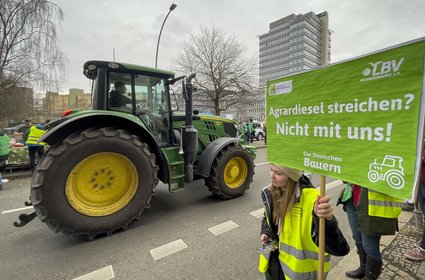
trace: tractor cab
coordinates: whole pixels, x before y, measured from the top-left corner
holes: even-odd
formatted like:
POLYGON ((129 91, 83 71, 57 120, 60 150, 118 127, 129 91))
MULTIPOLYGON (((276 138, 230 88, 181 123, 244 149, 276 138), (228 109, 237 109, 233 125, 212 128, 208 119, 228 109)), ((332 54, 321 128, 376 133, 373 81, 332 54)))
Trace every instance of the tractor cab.
POLYGON ((153 68, 121 63, 100 61, 89 61, 84 64, 84 75, 93 81, 92 88, 92 109, 97 110, 105 110, 131 114, 138 116, 155 138, 158 143, 166 144, 170 138, 168 126, 171 114, 171 110, 169 90, 169 82, 174 76, 173 72, 161 70, 153 68))

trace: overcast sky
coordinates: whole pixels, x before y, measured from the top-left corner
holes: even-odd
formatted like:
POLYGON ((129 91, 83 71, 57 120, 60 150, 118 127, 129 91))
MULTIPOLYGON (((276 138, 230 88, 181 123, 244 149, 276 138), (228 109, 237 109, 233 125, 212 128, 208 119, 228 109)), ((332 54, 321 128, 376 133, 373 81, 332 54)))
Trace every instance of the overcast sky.
POLYGON ((331 62, 337 62, 425 36, 425 0, 304 0, 176 0, 172 1, 158 0, 152 1, 140 0, 50 0, 63 8, 64 18, 59 33, 63 51, 68 60, 68 79, 61 93, 67 93, 69 88, 82 88, 86 92, 90 92, 90 82, 82 73, 82 65, 89 60, 112 60, 114 48, 116 61, 137 64, 154 67, 156 46, 160 28, 171 4, 176 3, 177 7, 169 16, 162 32, 158 58, 158 67, 169 70, 174 70, 172 60, 180 50, 181 42, 187 39, 190 34, 198 34, 201 26, 209 27, 213 25, 223 28, 228 35, 232 35, 247 48, 247 56, 258 55, 258 36, 268 32, 270 23, 291 14, 304 14, 311 11, 317 14, 327 10, 329 17, 329 26, 332 31, 331 62))

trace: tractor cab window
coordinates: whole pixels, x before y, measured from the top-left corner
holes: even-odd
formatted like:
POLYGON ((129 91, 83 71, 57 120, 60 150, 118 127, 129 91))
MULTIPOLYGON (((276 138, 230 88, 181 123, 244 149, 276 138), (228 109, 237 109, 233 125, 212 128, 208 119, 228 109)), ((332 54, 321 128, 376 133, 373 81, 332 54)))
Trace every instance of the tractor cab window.
POLYGON ((135 113, 142 120, 146 127, 157 140, 159 143, 166 142, 168 131, 165 125, 167 123, 165 119, 166 117, 167 100, 165 97, 165 83, 164 79, 159 77, 133 74, 129 74, 114 72, 109 72, 108 79, 108 102, 110 110, 119 111, 130 113, 135 113))
POLYGON ((167 107, 165 95, 164 96, 165 88, 165 84, 163 79, 158 77, 138 75, 134 75, 135 93, 136 113, 147 126, 151 132, 157 139, 160 142, 166 142, 168 131, 165 126, 166 122, 165 120, 166 116, 165 112, 167 107))
POLYGON ((115 73, 111 73, 109 78, 108 105, 111 110, 127 112, 132 112, 131 76, 131 75, 127 74, 115 73))
POLYGON ((166 106, 165 102, 164 91, 165 91, 164 84, 164 80, 160 78, 156 77, 151 77, 139 75, 135 77, 135 90, 136 106, 136 114, 142 114, 146 112, 159 116, 164 114, 165 106, 166 106))

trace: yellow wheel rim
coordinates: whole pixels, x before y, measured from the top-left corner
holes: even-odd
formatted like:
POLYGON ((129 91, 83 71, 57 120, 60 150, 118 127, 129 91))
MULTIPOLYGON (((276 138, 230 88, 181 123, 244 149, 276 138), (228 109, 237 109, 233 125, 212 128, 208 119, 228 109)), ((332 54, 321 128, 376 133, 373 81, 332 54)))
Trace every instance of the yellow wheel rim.
POLYGON ((239 157, 235 157, 230 160, 226 165, 224 169, 224 181, 228 187, 234 189, 239 187, 242 185, 246 178, 248 173, 248 169, 247 164, 243 158, 239 157))
POLYGON ((71 206, 79 213, 89 216, 106 216, 114 213, 120 210, 130 202, 136 193, 138 186, 138 175, 137 170, 133 162, 126 157, 116 153, 106 152, 102 152, 89 156, 77 164, 71 171, 67 179, 66 184, 65 191, 67 199, 71 206))

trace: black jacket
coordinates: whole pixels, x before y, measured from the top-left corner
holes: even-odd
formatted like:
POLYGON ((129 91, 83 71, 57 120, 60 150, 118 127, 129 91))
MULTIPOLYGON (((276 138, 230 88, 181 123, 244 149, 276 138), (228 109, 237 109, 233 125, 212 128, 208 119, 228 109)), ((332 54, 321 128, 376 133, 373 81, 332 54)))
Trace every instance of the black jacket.
POLYGON ((110 107, 119 107, 124 106, 127 104, 131 104, 132 102, 132 100, 124 95, 120 93, 115 90, 113 90, 108 94, 110 94, 109 99, 109 103, 110 107))
POLYGON ((357 207, 357 227, 360 232, 371 235, 395 235, 396 231, 399 231, 397 218, 388 218, 373 216, 368 215, 368 188, 362 188, 360 196, 359 203, 357 207))

